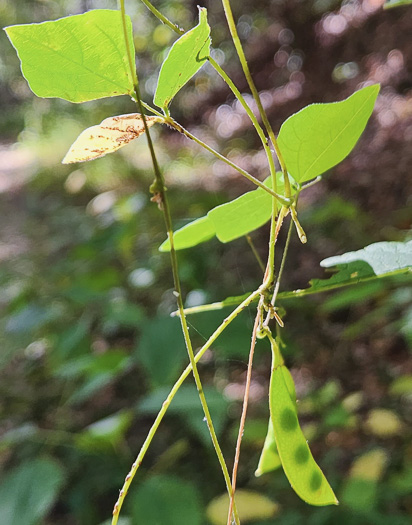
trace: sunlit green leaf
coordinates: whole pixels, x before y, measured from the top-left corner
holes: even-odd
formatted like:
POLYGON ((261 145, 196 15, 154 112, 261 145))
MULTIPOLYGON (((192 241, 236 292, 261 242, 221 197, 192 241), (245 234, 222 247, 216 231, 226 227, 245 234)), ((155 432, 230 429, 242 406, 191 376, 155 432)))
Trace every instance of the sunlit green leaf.
POLYGON ((179 38, 172 47, 161 68, 155 95, 154 102, 157 106, 163 108, 168 106, 173 98, 184 85, 192 78, 205 62, 210 53, 210 28, 207 21, 207 10, 204 8, 199 8, 199 24, 194 28, 179 38))
MULTIPOLYGON (((22 72, 32 90, 37 96, 45 98, 55 97, 78 103, 101 98, 133 93, 133 82, 127 58, 120 11, 110 10, 92 10, 82 14, 63 18, 38 24, 33 24, 10 26, 5 29, 10 40, 16 49, 21 62, 22 72)), ((130 46, 134 55, 134 49, 131 20, 127 16, 127 32, 130 46)))
MULTIPOLYGON (((175 249, 178 250, 191 247, 211 239, 215 234, 215 229, 211 220, 206 216, 204 216, 191 222, 178 230, 174 234, 174 241, 175 249)), ((170 242, 168 238, 159 248, 160 251, 165 252, 170 251, 170 242)))
POLYGON ((343 160, 352 150, 363 131, 372 113, 379 90, 379 85, 372 85, 358 91, 344 101, 326 104, 313 104, 306 107, 286 120, 281 127, 278 139, 278 143, 288 170, 295 180, 300 183, 312 179, 328 170, 343 160))
POLYGON ((133 523, 149 524, 186 525, 200 525, 202 522, 202 512, 200 504, 200 496, 194 484, 181 480, 176 477, 158 475, 150 477, 139 485, 135 493, 131 496, 133 523))
MULTIPOLYGON (((272 198, 270 194, 261 188, 248 192, 233 200, 218 206, 209 211, 207 215, 188 224, 174 233, 176 249, 181 249, 195 246, 210 239, 215 235, 221 242, 226 243, 238 238, 258 228, 270 220, 272 209, 272 198)), ((283 176, 278 172, 277 177, 277 187, 278 193, 282 194, 284 190, 283 176)), ((160 251, 167 251, 171 248, 168 240, 159 247, 160 251)), ((267 186, 271 187, 271 179, 269 176, 264 182, 267 186)))
MULTIPOLYGON (((328 279, 314 279, 310 281, 310 288, 282 292, 278 293, 278 299, 290 299, 341 288, 349 285, 395 276, 399 278, 404 274, 412 274, 412 241, 407 242, 385 242, 372 244, 361 250, 326 259, 320 263, 323 267, 337 266, 337 272, 328 279)), ((238 296, 228 297, 222 301, 185 309, 185 313, 191 314, 217 310, 227 307, 238 305, 250 295, 250 292, 238 296)), ((409 275, 405 275, 405 279, 409 280, 409 275)))
MULTIPOLYGON (((236 504, 240 521, 243 523, 270 518, 276 515, 280 509, 279 505, 261 494, 247 490, 239 489, 236 492, 236 504)), ((227 521, 228 503, 228 499, 227 494, 223 494, 210 502, 207 508, 207 517, 213 525, 226 525, 227 521)))
POLYGON ((0 487, 0 513, 2 525, 34 525, 39 523, 49 512, 62 486, 64 479, 63 471, 59 464, 53 460, 46 457, 27 461, 21 466, 16 468, 3 477, 0 487))

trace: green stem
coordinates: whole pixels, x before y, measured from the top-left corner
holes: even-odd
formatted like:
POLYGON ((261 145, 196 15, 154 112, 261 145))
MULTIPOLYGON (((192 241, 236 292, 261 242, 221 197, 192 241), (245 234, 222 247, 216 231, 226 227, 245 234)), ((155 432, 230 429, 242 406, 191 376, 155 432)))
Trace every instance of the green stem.
MULTIPOLYGON (((192 366, 190 363, 173 386, 169 394, 163 403, 161 408, 156 417, 149 431, 137 457, 125 479, 123 486, 119 494, 119 497, 114 507, 112 525, 117 525, 119 513, 131 484, 140 466, 161 422, 169 407, 173 399, 185 380, 192 371, 192 366)), ((214 342, 234 319, 251 303, 260 295, 260 291, 257 290, 251 294, 238 306, 231 313, 221 324, 215 331, 195 356, 195 362, 197 363, 214 342)))
POLYGON ((293 203, 292 199, 283 196, 277 193, 240 167, 225 157, 184 128, 170 117, 165 119, 165 123, 169 125, 184 135, 198 144, 211 153, 220 160, 224 162, 236 170, 253 183, 267 192, 273 197, 279 201, 283 206, 288 207, 293 203))
MULTIPOLYGON (((252 110, 240 92, 227 74, 213 58, 209 56, 208 60, 212 66, 226 83, 245 110, 257 132, 264 148, 268 161, 272 177, 275 172, 275 167, 273 157, 266 137, 262 128, 252 110)), ((141 0, 152 13, 160 20, 178 34, 182 35, 185 31, 172 22, 159 11, 147 0, 141 0)), ((273 190, 276 191, 276 180, 274 177, 273 184, 273 190)), ((285 189, 287 186, 290 180, 285 181, 285 189)), ((287 197, 291 197, 289 188, 289 196, 287 193, 287 197)))
POLYGON ((245 236, 248 243, 263 273, 265 272, 265 267, 263 262, 256 248, 250 235, 248 234, 245 236))
POLYGON ((230 0, 222 0, 224 10, 233 42, 235 47, 244 73, 253 97, 256 103, 262 120, 274 148, 279 161, 284 178, 285 186, 285 193, 287 197, 291 198, 291 191, 289 178, 285 163, 277 142, 276 138, 265 111, 262 104, 256 87, 250 72, 249 68, 237 30, 230 4, 230 0))
POLYGON ((159 11, 147 0, 141 0, 144 5, 161 21, 170 28, 178 34, 182 36, 185 32, 186 31, 182 29, 177 26, 177 25, 173 23, 165 16, 159 11))
MULTIPOLYGON (((285 265, 288 249, 290 244, 291 236, 293 228, 293 220, 290 220, 287 237, 285 245, 279 270, 277 276, 271 301, 271 305, 274 306, 275 304, 280 285, 280 283, 285 265)), ((270 312, 269 311, 264 323, 264 326, 267 327, 269 322, 271 318, 270 312)))
MULTIPOLYGON (((147 124, 140 94, 138 77, 127 35, 126 24, 126 18, 124 0, 120 0, 120 6, 122 18, 124 36, 130 70, 133 78, 135 94, 142 117, 155 174, 155 181, 152 187, 159 207, 163 213, 165 224, 171 247, 170 252, 173 277, 182 329, 194 378, 213 444, 220 464, 222 469, 229 496, 232 496, 232 491, 229 473, 221 450, 213 424, 203 389, 195 358, 184 311, 180 279, 178 272, 178 264, 176 251, 174 245, 174 240, 172 223, 170 210, 166 192, 164 177, 159 167, 153 144, 147 124)), ((120 504, 116 504, 113 511, 113 525, 117 523, 122 501, 120 504)), ((236 523, 239 524, 239 519, 237 515, 236 509, 234 509, 234 518, 236 523)))

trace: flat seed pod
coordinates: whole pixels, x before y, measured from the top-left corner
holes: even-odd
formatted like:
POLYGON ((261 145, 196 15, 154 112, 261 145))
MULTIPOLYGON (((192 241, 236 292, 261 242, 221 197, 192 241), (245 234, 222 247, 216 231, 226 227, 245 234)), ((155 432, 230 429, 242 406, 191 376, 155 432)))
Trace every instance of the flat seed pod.
MULTIPOLYGON (((281 466, 281 462, 278 451, 273 426, 271 419, 269 417, 268 431, 265 440, 257 469, 254 476, 258 477, 274 470, 281 466)), ((290 396, 296 404, 296 392, 294 382, 289 370, 285 367, 284 372, 284 377, 288 390, 290 396)))
POLYGON ((323 473, 315 461, 300 427, 297 416, 296 404, 292 399, 287 384, 289 379, 286 367, 282 365, 273 367, 270 385, 270 393, 269 400, 271 417, 278 451, 284 471, 292 487, 298 495, 309 504, 322 506, 339 503, 323 473))
MULTIPOLYGON (((90 127, 83 131, 78 137, 62 161, 63 164, 90 161, 114 152, 140 136, 144 131, 144 123, 141 115, 136 113, 110 117, 104 120, 98 125, 90 127)), ((146 116, 146 122, 149 127, 158 122, 163 122, 162 118, 154 116, 146 116)))

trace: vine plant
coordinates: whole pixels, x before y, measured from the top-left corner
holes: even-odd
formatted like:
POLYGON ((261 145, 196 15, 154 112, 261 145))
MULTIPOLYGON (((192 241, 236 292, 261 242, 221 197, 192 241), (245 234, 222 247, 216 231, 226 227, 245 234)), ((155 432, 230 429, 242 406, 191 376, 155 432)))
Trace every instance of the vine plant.
POLYGON ((229 498, 227 523, 241 524, 235 501, 237 472, 248 404, 254 349, 257 338, 267 338, 272 351, 272 366, 269 397, 270 417, 267 434, 256 474, 261 475, 281 465, 292 487, 301 498, 311 505, 338 504, 337 497, 313 457, 298 422, 294 382, 282 358, 280 338, 276 336, 284 325, 279 313, 278 300, 325 291, 410 270, 411 243, 377 243, 362 250, 324 260, 321 265, 339 268, 329 280, 313 280, 309 289, 289 292, 278 292, 294 225, 302 243, 307 240, 297 214, 298 195, 309 186, 320 181, 321 175, 344 159, 352 150, 364 129, 371 114, 379 91, 379 85, 367 85, 342 102, 310 105, 286 120, 276 136, 263 107, 239 38, 229 0, 221 0, 235 49, 258 111, 257 117, 234 83, 211 55, 211 40, 206 8, 199 8, 199 22, 194 28, 186 32, 159 12, 148 0, 141 0, 151 12, 179 36, 162 64, 153 103, 158 109, 142 101, 135 62, 132 25, 121 0, 119 10, 96 10, 44 23, 11 26, 5 29, 20 58, 22 71, 33 92, 40 97, 57 97, 76 103, 118 95, 129 95, 137 105, 138 113, 110 117, 81 133, 64 158, 63 163, 90 161, 115 151, 145 133, 153 164, 154 180, 150 188, 152 200, 163 213, 167 237, 159 250, 169 252, 179 317, 190 362, 167 396, 127 476, 113 511, 112 525, 117 524, 120 511, 131 483, 173 398, 189 374, 193 374, 209 431, 224 478, 229 498), (258 187, 235 200, 210 210, 208 214, 173 233, 170 206, 162 168, 158 161, 149 128, 156 124, 166 124, 200 145, 220 160, 228 164, 258 187), (207 61, 212 65, 245 110, 260 139, 267 158, 268 177, 262 182, 215 150, 174 120, 169 109, 174 97, 207 61), (220 241, 227 242, 246 234, 270 220, 268 254, 262 284, 246 296, 228 298, 221 302, 185 310, 179 277, 177 251, 206 241, 216 235, 220 241), (242 310, 256 302, 257 308, 251 343, 243 406, 232 471, 230 475, 216 435, 197 367, 198 361, 242 310), (186 319, 187 315, 230 305, 236 306, 198 352, 194 353, 186 319), (290 223, 280 265, 275 269, 275 247, 281 228, 289 215, 290 223), (280 169, 276 171, 275 156, 280 169))

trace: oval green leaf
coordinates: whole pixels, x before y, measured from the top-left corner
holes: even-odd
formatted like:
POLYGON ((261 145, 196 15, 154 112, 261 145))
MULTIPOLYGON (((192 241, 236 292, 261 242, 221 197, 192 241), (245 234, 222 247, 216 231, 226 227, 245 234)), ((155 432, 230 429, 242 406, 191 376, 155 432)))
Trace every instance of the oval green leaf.
POLYGON ((207 12, 206 8, 199 8, 199 24, 179 38, 174 44, 170 50, 161 68, 154 98, 154 104, 161 108, 166 108, 177 93, 196 73, 202 67, 210 53, 210 27, 207 21, 207 12))
MULTIPOLYGON (((176 250, 195 246, 210 239, 215 235, 223 244, 241 237, 263 225, 270 220, 272 209, 272 198, 270 194, 261 188, 248 192, 233 200, 218 206, 209 211, 207 215, 188 224, 174 233, 175 246, 176 250)), ((277 172, 277 192, 283 194, 284 188, 283 175, 277 172)), ((170 251, 170 244, 168 240, 160 246, 159 251, 170 251)), ((271 176, 265 179, 264 184, 271 188, 271 176)))
MULTIPOLYGON (((8 26, 5 30, 20 59, 22 72, 32 90, 37 96, 45 98, 54 97, 78 103, 101 98, 133 93, 133 81, 128 63, 120 11, 110 10, 92 10, 82 14, 36 24, 8 26)), ((126 21, 129 44, 134 55, 134 48, 131 19, 127 17, 126 21)))
POLYGON ((362 133, 372 113, 379 90, 379 84, 362 88, 344 101, 325 104, 313 104, 306 107, 286 120, 281 127, 278 139, 278 144, 286 164, 288 170, 297 182, 301 183, 312 179, 328 170, 343 160, 352 150, 362 133))
POLYGON ((339 503, 323 473, 313 458, 307 442, 299 425, 295 403, 292 399, 287 384, 288 371, 284 365, 274 367, 271 375, 269 399, 271 418, 279 454, 284 471, 292 487, 300 498, 310 504, 320 506, 339 503))
MULTIPOLYGON (((178 230, 174 234, 174 245, 176 250, 188 248, 209 240, 215 235, 215 229, 211 220, 206 216, 204 216, 191 222, 178 230)), ((168 238, 167 240, 163 242, 159 248, 160 252, 166 252, 170 251, 170 242, 168 238)))

